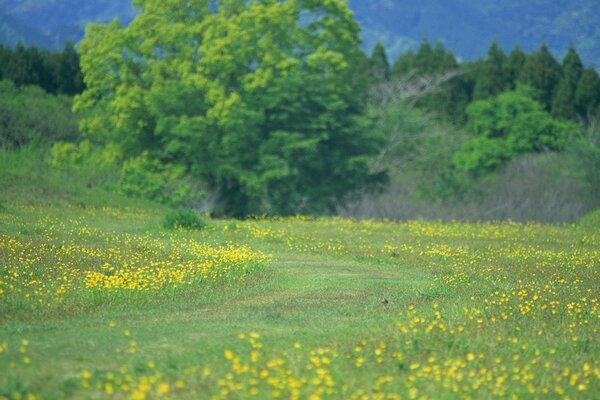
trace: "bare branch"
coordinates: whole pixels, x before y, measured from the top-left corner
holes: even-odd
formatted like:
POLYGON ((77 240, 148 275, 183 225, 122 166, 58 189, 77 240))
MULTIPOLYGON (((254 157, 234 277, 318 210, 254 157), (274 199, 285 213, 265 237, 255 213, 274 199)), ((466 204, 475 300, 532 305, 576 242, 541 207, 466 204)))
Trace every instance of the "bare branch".
POLYGON ((376 104, 382 106, 404 102, 409 102, 409 104, 413 104, 420 99, 430 94, 442 91, 444 84, 460 74, 459 70, 452 70, 437 75, 417 76, 413 73, 400 78, 374 85, 371 89, 369 95, 372 104, 376 104))

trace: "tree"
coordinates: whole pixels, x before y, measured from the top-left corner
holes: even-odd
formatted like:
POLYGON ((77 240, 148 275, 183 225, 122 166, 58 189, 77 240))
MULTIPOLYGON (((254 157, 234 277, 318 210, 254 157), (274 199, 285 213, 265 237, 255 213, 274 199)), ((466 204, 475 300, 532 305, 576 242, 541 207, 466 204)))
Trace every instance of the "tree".
POLYGON ((373 50, 371 55, 368 61, 368 70, 369 82, 374 83, 389 80, 390 76, 390 69, 385 49, 381 43, 377 43, 373 50))
POLYGON ((367 136, 362 115, 367 89, 355 72, 362 59, 358 36, 359 28, 344 2, 327 0, 252 1, 232 0, 222 2, 171 0, 135 0, 139 13, 129 26, 123 27, 118 21, 105 25, 89 25, 80 47, 82 68, 87 89, 76 100, 76 109, 89 112, 81 124, 82 131, 101 143, 116 143, 128 159, 144 155, 165 164, 178 164, 210 190, 221 194, 220 213, 237 216, 258 213, 324 212, 349 193, 365 184, 383 179, 383 174, 374 177, 368 173, 368 163, 378 146, 378 139, 367 136))
POLYGON ((71 42, 67 42, 61 52, 57 52, 52 55, 52 69, 57 93, 67 94, 72 96, 82 92, 84 88, 83 77, 79 65, 79 56, 71 42))
POLYGON ((488 51, 488 55, 487 59, 483 61, 477 73, 477 78, 474 90, 474 99, 478 100, 490 98, 502 92, 509 87, 509 80, 506 73, 506 57, 503 51, 494 40, 488 51))
POLYGON ((9 61, 12 53, 11 49, 0 44, 0 80, 5 79, 6 68, 9 61))
POLYGON ((521 71, 527 60, 527 55, 517 46, 512 49, 507 58, 505 64, 505 68, 507 76, 507 80, 509 81, 509 88, 512 90, 516 88, 516 84, 521 71))
POLYGON ((415 55, 413 66, 417 75, 425 75, 430 73, 432 69, 431 59, 432 57, 432 49, 428 39, 424 38, 421 42, 419 46, 415 55))
POLYGON ((584 70, 578 83, 575 94, 575 103, 577 112, 581 117, 586 118, 593 116, 593 114, 599 112, 598 108, 600 105, 600 78, 597 72, 591 67, 589 67, 584 70))
POLYGON ((415 55, 412 49, 411 49, 406 52, 399 55, 399 56, 392 66, 391 75, 394 77, 402 77, 415 72, 414 61, 415 55))
POLYGON ((561 77, 562 71, 560 65, 552 55, 547 47, 544 43, 538 52, 529 57, 522 70, 519 77, 519 82, 533 88, 537 92, 535 96, 536 100, 541 103, 546 111, 550 111, 552 107, 552 103, 556 87, 561 77))
POLYGON ((37 49, 31 48, 25 48, 22 42, 19 42, 12 53, 5 70, 5 78, 10 80, 19 85, 37 85, 40 80, 39 74, 40 66, 37 49))
POLYGON ((552 114, 557 117, 571 119, 576 118, 575 93, 583 71, 583 65, 575 49, 571 47, 568 52, 563 61, 562 68, 562 76, 555 93, 552 105, 552 114))
POLYGON ((522 87, 515 91, 503 93, 496 97, 471 103, 468 107, 469 125, 474 135, 454 157, 454 164, 458 171, 470 172, 476 175, 483 174, 495 169, 506 161, 514 158, 520 154, 530 152, 538 152, 548 150, 562 150, 570 139, 577 131, 577 125, 571 122, 552 118, 550 114, 543 110, 542 106, 533 99, 531 89, 522 87))

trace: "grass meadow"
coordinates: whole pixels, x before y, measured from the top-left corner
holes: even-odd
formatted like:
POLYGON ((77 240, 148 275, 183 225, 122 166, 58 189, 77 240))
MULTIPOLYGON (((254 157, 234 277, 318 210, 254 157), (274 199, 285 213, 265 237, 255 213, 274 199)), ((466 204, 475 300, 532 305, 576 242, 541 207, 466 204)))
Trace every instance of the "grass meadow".
POLYGON ((400 222, 301 217, 239 220, 210 220, 202 230, 167 230, 160 223, 169 209, 149 202, 123 198, 87 186, 74 177, 54 176, 31 160, 34 156, 2 153, 0 162, 0 399, 116 398, 263 399, 439 399, 534 398, 587 399, 600 398, 600 214, 592 214, 574 226, 505 222, 472 224, 419 221, 400 222))

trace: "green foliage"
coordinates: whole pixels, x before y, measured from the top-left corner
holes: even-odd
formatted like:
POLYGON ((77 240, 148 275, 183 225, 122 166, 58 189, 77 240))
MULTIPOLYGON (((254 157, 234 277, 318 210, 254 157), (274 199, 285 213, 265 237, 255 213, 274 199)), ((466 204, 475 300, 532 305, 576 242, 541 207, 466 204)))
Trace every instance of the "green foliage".
POLYGON ((150 158, 147 152, 143 152, 140 156, 128 159, 123 164, 117 186, 117 190, 126 196, 144 198, 153 200, 163 204, 178 206, 190 205, 194 199, 192 188, 185 178, 184 169, 183 167, 170 164, 166 164, 150 158))
POLYGON ((206 223, 195 211, 188 209, 181 208, 181 209, 174 210, 167 213, 164 217, 161 224, 164 228, 169 229, 202 229, 206 227, 206 223))
POLYGON ((531 89, 521 88, 516 91, 504 93, 492 99, 475 102, 469 105, 467 109, 470 127, 475 135, 454 157, 454 165, 460 171, 471 172, 477 174, 485 173, 496 168, 506 161, 513 158, 522 153, 564 149, 569 139, 577 132, 578 128, 574 123, 567 121, 554 119, 532 98, 531 89))
POLYGON ((579 220, 577 225, 582 228, 591 230, 596 231, 600 225, 600 209, 596 209, 586 214, 579 220))
POLYGON ((121 157, 119 149, 114 146, 107 146, 103 148, 94 147, 90 141, 84 139, 79 145, 69 142, 58 142, 53 145, 51 149, 51 156, 50 165, 55 169, 60 171, 90 169, 88 168, 104 169, 109 168, 117 164, 121 157))
POLYGON ((157 2, 139 0, 134 3, 141 11, 127 28, 116 22, 106 25, 90 25, 80 46, 82 68, 89 88, 76 99, 76 108, 89 113, 80 125, 83 132, 104 144, 115 143, 128 160, 146 152, 148 158, 163 164, 178 163, 212 191, 219 193, 222 200, 218 212, 226 214, 321 212, 332 208, 338 200, 351 191, 379 178, 368 175, 367 164, 379 145, 377 138, 369 137, 361 117, 366 88, 356 74, 361 58, 357 25, 344 2, 322 0, 277 2, 266 0, 252 2, 230 1, 211 6, 212 2, 200 0, 181 8, 182 1, 157 2))
POLYGON ((509 89, 513 89, 516 87, 516 83, 523 67, 527 60, 527 55, 517 46, 512 49, 507 58, 505 64, 505 70, 507 78, 509 85, 509 89))
POLYGON ((32 142, 42 142, 51 143, 61 140, 73 140, 79 136, 77 124, 77 117, 71 112, 72 100, 65 96, 56 96, 45 93, 41 88, 30 86, 18 87, 10 81, 0 81, 0 147, 19 147, 32 142))
POLYGON ((480 100, 489 98, 495 96, 509 88, 510 84, 508 77, 506 65, 506 55, 494 40, 491 45, 488 51, 488 58, 484 60, 477 73, 477 78, 475 84, 473 96, 474 100, 480 100))
POLYGON ((572 46, 563 61, 562 67, 563 73, 556 90, 552 105, 552 115, 561 118, 573 119, 577 116, 575 95, 578 83, 580 81, 583 70, 583 65, 575 49, 572 46))
POLYGON ((79 65, 79 56, 71 42, 66 43, 63 50, 51 52, 47 50, 41 50, 34 46, 26 48, 20 41, 14 49, 0 47, 0 79, 10 80, 19 86, 26 85, 36 85, 41 87, 46 91, 53 94, 63 94, 71 96, 82 92, 84 88, 83 77, 79 65))
POLYGON ((584 129, 582 134, 572 140, 567 148, 567 152, 571 157, 575 166, 574 171, 575 178, 580 179, 591 193, 591 197, 596 200, 594 206, 600 206, 600 119, 590 119, 584 129))
POLYGON ((380 43, 377 43, 373 50, 371 55, 368 61, 368 70, 367 68, 368 79, 370 83, 377 83, 383 81, 389 80, 390 76, 390 68, 385 49, 380 43))
POLYGON ((584 70, 578 83, 575 94, 575 103, 578 114, 584 118, 593 117, 595 114, 600 116, 600 77, 596 71, 591 67, 584 70))
POLYGON ((543 107, 547 111, 551 110, 555 91, 562 74, 561 67, 549 50, 545 44, 541 46, 540 50, 529 57, 528 58, 519 76, 519 83, 532 87, 535 91, 535 98, 543 107))

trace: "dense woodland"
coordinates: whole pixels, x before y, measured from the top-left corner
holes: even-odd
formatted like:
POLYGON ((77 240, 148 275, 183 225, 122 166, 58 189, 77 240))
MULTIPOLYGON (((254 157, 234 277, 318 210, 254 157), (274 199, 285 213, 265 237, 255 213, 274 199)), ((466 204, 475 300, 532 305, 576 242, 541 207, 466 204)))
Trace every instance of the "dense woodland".
POLYGON ((339 213, 362 217, 413 218, 500 218, 570 220, 600 203, 600 150, 598 124, 600 117, 600 77, 595 69, 583 65, 574 47, 559 62, 544 45, 529 55, 517 48, 506 54, 493 42, 486 57, 475 61, 459 61, 452 51, 426 40, 390 64, 383 46, 377 45, 369 56, 360 51, 359 27, 343 4, 319 6, 306 3, 301 11, 315 17, 307 24, 288 3, 261 2, 251 6, 234 3, 210 10, 201 7, 185 15, 148 1, 130 26, 91 24, 77 50, 69 42, 60 53, 19 45, 14 49, 0 46, 0 143, 7 148, 42 142, 52 146, 51 164, 58 172, 73 171, 88 174, 90 184, 179 206, 201 208, 217 215, 296 214, 339 213))

